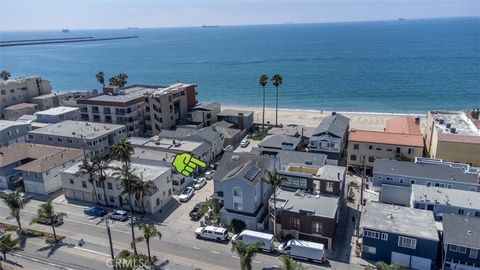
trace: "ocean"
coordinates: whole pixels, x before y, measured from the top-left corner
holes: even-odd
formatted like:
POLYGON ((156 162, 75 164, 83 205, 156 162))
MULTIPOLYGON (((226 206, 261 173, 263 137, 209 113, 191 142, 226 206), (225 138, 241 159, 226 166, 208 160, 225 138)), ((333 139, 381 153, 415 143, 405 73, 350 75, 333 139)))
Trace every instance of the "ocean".
MULTIPOLYGON (((257 78, 264 73, 270 77, 275 73, 280 73, 284 78, 279 90, 279 108, 349 111, 356 112, 385 112, 418 113, 433 109, 456 110, 480 106, 480 18, 465 18, 343 23, 266 25, 262 26, 231 26, 207 28, 197 27, 175 28, 107 30, 71 30, 70 34, 59 31, 42 31, 0 32, 0 40, 34 39, 90 36, 97 37, 108 37, 138 35, 138 39, 10 47, 0 47, 0 69, 9 71, 13 77, 39 75, 51 81, 54 91, 88 90, 100 87, 95 78, 96 71, 104 71, 107 78, 122 72, 128 73, 128 84, 168 85, 177 81, 198 84, 198 99, 232 105, 262 107, 262 91, 257 78)), ((270 82, 267 86, 267 107, 275 107, 275 88, 270 82)))

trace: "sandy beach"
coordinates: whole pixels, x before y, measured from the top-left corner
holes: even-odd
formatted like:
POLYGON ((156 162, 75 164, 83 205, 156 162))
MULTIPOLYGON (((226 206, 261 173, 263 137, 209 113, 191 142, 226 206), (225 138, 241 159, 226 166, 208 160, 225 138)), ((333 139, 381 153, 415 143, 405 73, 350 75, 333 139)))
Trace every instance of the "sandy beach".
MULTIPOLYGON (((350 118, 350 128, 362 129, 363 130, 383 131, 385 126, 385 120, 399 116, 412 116, 411 114, 373 113, 338 112, 350 118)), ((309 127, 317 127, 323 118, 331 114, 331 111, 298 110, 290 109, 279 109, 278 114, 278 122, 284 125, 293 124, 303 125, 309 127)), ((254 112, 254 120, 257 124, 262 122, 262 108, 254 107, 246 107, 222 105, 222 109, 249 110, 254 112)), ((265 122, 270 121, 270 123, 275 123, 275 108, 266 108, 265 115, 265 122)), ((426 115, 417 115, 421 117, 421 130, 423 131, 426 115)))

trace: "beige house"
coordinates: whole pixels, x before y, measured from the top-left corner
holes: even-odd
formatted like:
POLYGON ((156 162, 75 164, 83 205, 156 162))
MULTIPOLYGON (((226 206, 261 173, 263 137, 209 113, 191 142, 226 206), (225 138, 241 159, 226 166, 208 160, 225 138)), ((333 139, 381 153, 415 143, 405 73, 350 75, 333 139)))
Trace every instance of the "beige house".
POLYGON ((0 117, 4 117, 4 109, 9 106, 21 103, 25 103, 30 102, 32 98, 42 95, 49 94, 51 90, 50 82, 39 77, 30 77, 28 78, 11 79, 4 81, 0 81, 0 117))
POLYGON ((38 111, 38 106, 37 104, 29 103, 18 103, 20 104, 13 105, 8 107, 4 109, 4 116, 6 120, 15 121, 17 120, 24 115, 32 115, 36 112, 38 111))
POLYGON ((432 111, 427 113, 427 121, 425 129, 425 140, 427 157, 441 159, 452 162, 466 163, 475 166, 480 166, 480 129, 479 110, 470 112, 450 112, 432 111))

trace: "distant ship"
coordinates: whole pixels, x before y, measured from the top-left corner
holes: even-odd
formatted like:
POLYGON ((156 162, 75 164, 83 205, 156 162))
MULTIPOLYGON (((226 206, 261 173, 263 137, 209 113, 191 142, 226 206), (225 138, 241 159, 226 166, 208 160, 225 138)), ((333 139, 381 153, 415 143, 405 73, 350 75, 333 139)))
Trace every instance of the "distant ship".
POLYGON ((138 29, 138 27, 128 27, 126 28, 130 30, 134 29, 138 29))
POLYGON ((202 28, 216 28, 220 26, 217 25, 203 25, 202 28))
POLYGON ((406 21, 406 19, 404 18, 398 18, 398 21, 406 21))
POLYGON ((68 33, 71 31, 68 29, 62 29, 62 32, 64 33, 68 33))

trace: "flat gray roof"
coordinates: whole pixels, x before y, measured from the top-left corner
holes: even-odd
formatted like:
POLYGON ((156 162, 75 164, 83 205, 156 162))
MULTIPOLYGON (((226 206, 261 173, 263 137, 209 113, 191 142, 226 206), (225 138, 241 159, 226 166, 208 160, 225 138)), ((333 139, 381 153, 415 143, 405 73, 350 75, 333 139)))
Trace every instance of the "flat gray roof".
POLYGON ((443 234, 445 243, 453 244, 469 248, 480 249, 480 218, 472 217, 467 217, 463 215, 458 215, 450 214, 443 216, 443 234))
POLYGON ((146 93, 150 93, 158 89, 156 89, 141 87, 136 86, 131 88, 126 89, 125 94, 119 94, 114 96, 112 95, 100 95, 95 97, 87 98, 88 100, 97 101, 119 102, 124 103, 124 102, 128 102, 139 98, 144 96, 146 93))
POLYGON ((470 209, 476 209, 480 210, 480 192, 479 192, 451 189, 438 187, 413 184, 411 188, 412 188, 412 196, 415 201, 427 202, 436 204, 449 205, 470 209))
POLYGON ((282 150, 280 151, 279 151, 277 155, 276 155, 279 160, 281 164, 287 165, 292 163, 299 164, 309 164, 319 166, 324 166, 326 163, 327 156, 323 154, 314 153, 308 152, 290 151, 286 151, 282 150))
POLYGON ((391 205, 374 202, 368 202, 363 215, 362 224, 363 228, 392 233, 408 236, 431 240, 438 241, 439 239, 433 214, 431 211, 391 205))
POLYGON ((326 165, 319 169, 317 177, 323 180, 334 181, 343 181, 345 177, 346 169, 346 167, 330 165, 326 165))
POLYGON ((49 115, 54 116, 59 115, 70 112, 75 111, 79 111, 79 108, 77 107, 71 107, 59 106, 61 107, 56 107, 52 108, 42 111, 36 112, 35 115, 49 115))
POLYGON ((4 120, 0 120, 0 130, 1 130, 16 126, 22 126, 29 125, 29 123, 13 121, 4 120))
POLYGON ((274 135, 270 135, 263 139, 258 145, 259 147, 274 148, 279 148, 281 149, 283 144, 292 144, 294 149, 297 147, 301 140, 300 138, 293 137, 285 135, 276 134, 274 135))
MULTIPOLYGON (((315 216, 330 218, 335 218, 335 215, 339 206, 340 201, 339 197, 334 196, 316 195, 308 193, 298 190, 298 191, 287 189, 282 188, 278 188, 277 193, 277 202, 276 206, 278 210, 293 212, 299 212, 304 211, 311 212, 315 216)), ((273 194, 271 198, 273 202, 273 194)))
POLYGON ((245 115, 243 116, 248 116, 253 115, 254 112, 253 111, 241 110, 226 109, 217 114, 217 116, 238 116, 239 113, 243 113, 245 115))
POLYGON ((83 135, 85 139, 94 139, 111 133, 120 130, 125 129, 125 127, 121 125, 108 124, 102 123, 97 123, 77 121, 68 120, 55 124, 51 124, 51 125, 34 130, 33 130, 28 133, 36 134, 40 134, 56 136, 71 137, 75 137, 71 134, 74 133, 78 136, 83 135))

